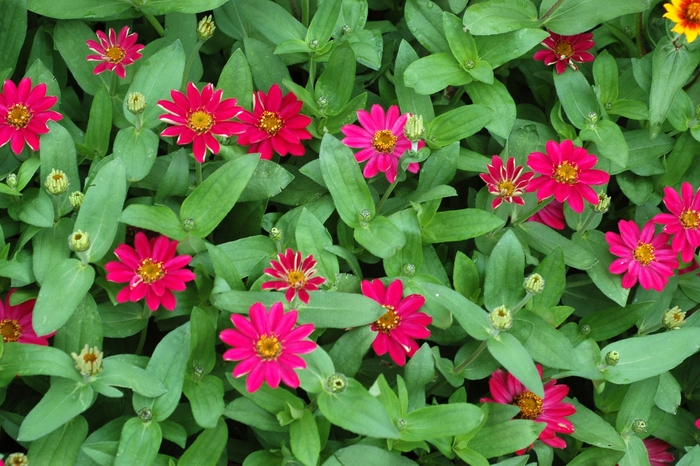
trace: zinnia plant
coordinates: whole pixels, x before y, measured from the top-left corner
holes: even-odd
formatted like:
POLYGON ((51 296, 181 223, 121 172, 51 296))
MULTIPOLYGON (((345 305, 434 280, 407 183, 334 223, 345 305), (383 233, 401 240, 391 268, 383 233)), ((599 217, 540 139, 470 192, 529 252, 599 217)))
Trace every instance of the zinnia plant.
POLYGON ((7 294, 4 301, 0 301, 0 334, 4 343, 16 342, 34 344, 48 346, 48 340, 54 333, 42 336, 38 336, 35 332, 32 325, 32 313, 36 299, 30 299, 14 306, 9 303, 12 296, 17 290, 12 288, 7 294))
POLYGON ((130 33, 130 27, 124 26, 120 31, 118 36, 113 28, 108 29, 108 35, 101 31, 96 31, 99 42, 92 40, 87 40, 87 46, 97 54, 89 55, 85 58, 89 61, 97 61, 101 62, 95 68, 93 72, 96 76, 105 71, 112 71, 121 79, 126 79, 126 66, 130 65, 142 57, 141 51, 146 47, 141 44, 137 44, 138 36, 136 33, 130 33))
POLYGON ((525 203, 521 196, 525 193, 525 189, 534 175, 532 172, 523 173, 523 166, 515 166, 515 158, 509 157, 505 166, 499 156, 492 156, 491 164, 487 164, 488 174, 481 174, 479 175, 486 184, 490 193, 496 196, 492 203, 492 208, 495 209, 504 201, 508 203, 514 203, 518 205, 524 205, 525 203))
POLYGON ((587 51, 595 45, 593 39, 593 34, 588 33, 578 34, 568 36, 560 35, 550 31, 548 36, 542 43, 546 48, 546 50, 540 50, 534 54, 534 59, 543 61, 545 65, 555 65, 556 72, 560 74, 564 73, 567 67, 571 67, 574 71, 578 70, 576 63, 590 62, 594 60, 593 55, 587 51))
POLYGON ((692 185, 685 181, 681 188, 681 197, 677 191, 669 187, 664 188, 664 203, 671 214, 660 213, 653 217, 653 221, 664 225, 663 231, 673 236, 671 244, 673 251, 681 253, 681 259, 685 262, 692 262, 695 250, 700 244, 700 191, 694 192, 692 185))
POLYGON ((548 226, 556 230, 563 230, 566 226, 564 211, 564 204, 554 199, 529 218, 528 221, 538 222, 548 226))
POLYGON ((671 445, 659 439, 653 438, 647 438, 642 440, 647 450, 650 466, 665 466, 672 463, 675 459, 673 454, 668 451, 671 447, 671 445))
POLYGON ((296 295, 305 304, 309 302, 310 297, 308 291, 313 291, 318 290, 318 286, 325 282, 324 278, 316 275, 316 262, 312 255, 304 258, 299 250, 295 253, 291 248, 288 248, 285 253, 278 254, 278 261, 274 260, 270 261, 271 268, 264 269, 265 274, 276 279, 262 283, 262 289, 274 289, 279 291, 286 290, 285 297, 291 303, 296 295))
POLYGON ((675 23, 674 27, 670 30, 679 34, 683 34, 686 36, 688 43, 692 43, 697 37, 700 30, 700 0, 671 0, 671 3, 666 3, 662 6, 666 9, 666 13, 662 16, 669 19, 675 23))

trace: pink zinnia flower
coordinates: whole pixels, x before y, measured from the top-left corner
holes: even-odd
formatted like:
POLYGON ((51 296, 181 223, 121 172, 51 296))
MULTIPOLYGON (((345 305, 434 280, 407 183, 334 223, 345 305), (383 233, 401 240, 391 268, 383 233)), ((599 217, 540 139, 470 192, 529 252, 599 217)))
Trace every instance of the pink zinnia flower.
POLYGON ((553 199, 550 203, 538 211, 527 220, 544 224, 556 230, 561 230, 566 227, 564 210, 563 209, 564 204, 553 199))
POLYGON ((536 52, 533 57, 536 60, 542 60, 546 66, 554 64, 558 74, 563 74, 568 65, 574 70, 579 70, 575 62, 580 63, 594 61, 594 56, 586 51, 594 47, 593 34, 589 33, 578 34, 569 36, 563 36, 549 31, 550 36, 544 39, 542 43, 547 49, 536 52))
POLYGON ((4 343, 15 342, 41 345, 48 346, 48 338, 53 336, 55 332, 40 337, 36 335, 32 325, 32 315, 36 299, 31 299, 14 306, 10 304, 10 298, 17 290, 13 288, 7 293, 4 303, 0 299, 0 334, 4 343))
POLYGON ((695 426, 696 428, 700 429, 700 419, 698 419, 697 421, 696 419, 695 426))
POLYGON ((529 155, 527 165, 542 176, 532 179, 526 189, 527 192, 537 192, 537 200, 543 200, 553 195, 557 201, 562 202, 567 201, 573 210, 580 214, 584 208, 584 199, 595 206, 599 201, 598 195, 589 185, 601 185, 609 182, 609 174, 601 170, 591 169, 597 162, 597 156, 588 153, 586 149, 573 146, 573 141, 565 140, 559 144, 554 141, 548 141, 546 145, 547 154, 539 152, 534 152, 529 155))
POLYGON ((310 117, 299 113, 303 105, 294 93, 290 92, 283 96, 280 88, 277 84, 273 84, 268 93, 258 91, 254 94, 253 113, 245 110, 237 117, 242 123, 235 123, 236 127, 235 134, 239 134, 237 142, 241 145, 249 145, 248 153, 260 153, 263 159, 271 159, 274 151, 283 157, 289 154, 296 156, 304 155, 305 149, 301 141, 311 139, 311 134, 305 129, 312 121, 310 117))
POLYGON ((175 256, 178 242, 162 236, 149 240, 143 232, 137 232, 134 241, 135 248, 122 243, 115 249, 114 253, 119 260, 106 263, 107 280, 119 283, 130 283, 116 295, 117 302, 122 303, 130 301, 137 302, 145 297, 147 305, 151 311, 156 311, 161 304, 168 310, 173 310, 176 305, 176 299, 172 291, 182 291, 186 289, 185 283, 195 279, 195 274, 184 267, 189 264, 192 256, 186 255, 175 256))
MULTIPOLYGON (((340 129, 346 137, 341 141, 349 147, 362 149, 354 155, 358 163, 367 161, 363 171, 364 177, 369 179, 381 172, 385 173, 388 182, 393 183, 396 178, 399 164, 399 160, 406 150, 411 149, 411 143, 404 134, 404 129, 408 114, 400 115, 397 105, 392 105, 385 114, 384 110, 379 104, 374 104, 369 112, 361 109, 356 112, 360 126, 350 124, 344 126, 340 129)), ((419 169, 419 164, 414 162, 408 165, 407 170, 413 173, 417 173, 419 169)), ((417 148, 421 148, 425 145, 423 141, 419 141, 417 148)))
POLYGON ((503 201, 520 205, 525 205, 524 201, 521 197, 524 193, 526 187, 534 175, 532 172, 522 173, 524 167, 515 165, 515 158, 509 157, 505 166, 502 160, 499 156, 493 155, 491 164, 487 164, 488 175, 483 173, 479 175, 487 185, 488 192, 497 196, 492 203, 492 208, 496 209, 503 201))
POLYGON ((631 220, 620 220, 618 225, 620 233, 608 232, 604 235, 610 247, 610 252, 619 257, 612 262, 609 269, 612 274, 625 274, 622 279, 622 286, 629 289, 638 282, 645 290, 652 288, 657 291, 662 291, 668 282, 668 278, 674 275, 674 271, 679 265, 676 254, 668 244, 669 235, 663 232, 654 238, 655 225, 651 220, 643 228, 641 232, 637 224, 631 220))
POLYGON ((129 34, 129 26, 124 26, 117 37, 115 30, 112 28, 109 29, 109 39, 103 31, 95 31, 100 43, 93 40, 86 41, 89 48, 98 55, 89 55, 85 58, 89 61, 102 61, 95 68, 93 73, 97 75, 107 70, 115 72, 117 76, 123 79, 126 77, 125 65, 130 65, 142 57, 140 52, 145 46, 141 44, 136 44, 138 37, 137 33, 129 34))
POLYGON ((0 148, 11 141, 11 149, 18 156, 21 152, 25 143, 34 151, 38 151, 40 147, 40 141, 38 135, 48 133, 47 120, 58 121, 62 119, 62 115, 57 112, 48 110, 59 100, 56 96, 46 96, 46 84, 40 83, 33 88, 31 78, 23 78, 17 87, 10 79, 4 82, 2 93, 0 93, 0 148))
POLYGON ((403 285, 400 279, 395 280, 386 288, 379 278, 372 281, 364 280, 361 285, 363 295, 375 300, 388 311, 371 325, 371 330, 378 333, 372 344, 374 351, 380 356, 388 352, 393 361, 400 366, 405 366, 407 354, 410 358, 420 348, 415 339, 424 339, 430 336, 430 332, 426 327, 432 323, 432 317, 424 313, 418 311, 425 302, 425 298, 417 294, 412 294, 403 298, 403 285))
POLYGON ((272 388, 278 388, 280 381, 293 388, 298 388, 300 381, 294 369, 307 367, 305 361, 297 355, 311 352, 318 346, 313 341, 305 340, 314 330, 314 324, 303 324, 292 330, 297 320, 297 310, 291 310, 285 313, 280 302, 273 304, 268 312, 264 305, 258 302, 251 306, 249 312, 250 320, 238 314, 232 314, 231 319, 236 329, 224 329, 220 334, 220 340, 233 347, 223 354, 223 359, 230 361, 242 361, 234 368, 232 375, 237 378, 249 373, 246 383, 247 390, 252 393, 259 389, 264 381, 272 388))
POLYGON ((317 263, 313 258, 313 254, 304 259, 300 251, 295 252, 289 247, 285 253, 278 253, 278 261, 271 260, 270 264, 272 268, 264 269, 264 273, 276 279, 262 283, 262 289, 286 290, 285 297, 290 303, 297 294, 303 303, 308 303, 310 298, 308 291, 314 291, 318 290, 318 286, 325 282, 324 277, 317 277, 315 267, 317 263))
POLYGON ((685 262, 692 262, 695 250, 700 244, 700 190, 694 193, 692 185, 685 181, 681 188, 682 199, 672 187, 665 187, 664 203, 671 214, 657 214, 653 219, 654 223, 664 224, 663 232, 674 235, 671 244, 673 251, 681 253, 681 259, 685 262))
POLYGON ((647 450, 649 461, 651 466, 664 466, 674 461, 674 455, 667 451, 671 446, 669 444, 662 440, 654 438, 642 439, 647 450))
POLYGON ((222 99, 223 90, 214 91, 212 83, 205 85, 201 94, 193 82, 187 84, 187 95, 175 90, 171 90, 172 102, 167 100, 159 100, 156 104, 168 112, 158 118, 172 125, 161 132, 161 136, 171 137, 178 136, 177 144, 182 146, 193 142, 193 154, 198 163, 204 163, 207 149, 216 155, 219 151, 221 146, 213 135, 229 137, 234 133, 236 123, 228 121, 244 110, 238 106, 235 98, 222 99))
MULTIPOLYGON (((566 417, 574 414, 576 410, 573 405, 562 402, 570 390, 567 385, 557 385, 557 380, 552 380, 544 384, 544 397, 541 398, 528 390, 511 374, 505 372, 501 369, 496 369, 489 380, 490 393, 492 397, 485 397, 480 399, 481 402, 487 402, 516 405, 521 409, 518 418, 531 420, 547 424, 537 439, 554 448, 566 448, 566 442, 555 433, 573 434, 574 426, 566 417)), ((542 367, 537 363, 537 370, 542 378, 542 367)), ((526 450, 520 450, 517 454, 521 454, 526 450)))

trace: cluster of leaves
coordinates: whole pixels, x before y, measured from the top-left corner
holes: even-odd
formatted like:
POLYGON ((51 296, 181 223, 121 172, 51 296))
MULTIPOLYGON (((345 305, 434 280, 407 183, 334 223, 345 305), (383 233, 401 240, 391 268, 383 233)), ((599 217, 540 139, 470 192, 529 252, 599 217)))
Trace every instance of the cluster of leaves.
POLYGON ((691 313, 679 330, 664 330, 661 316, 673 305, 690 312, 700 304, 700 276, 678 272, 660 292, 622 286, 621 277, 608 272, 614 258, 604 237, 623 218, 644 224, 662 211, 663 188, 686 181, 700 188, 700 165, 691 163, 700 146, 699 45, 672 34, 660 0, 491 0, 471 2, 464 0, 4 0, 0 5, 0 78, 45 83, 64 118, 50 123, 38 153, 0 148, 0 175, 15 182, 0 185, 0 276, 15 305, 36 297, 32 326, 39 336, 56 332, 49 346, 5 342, 0 355, 0 390, 3 449, 28 452, 30 464, 125 465, 453 465, 597 464, 646 465, 650 459, 642 439, 652 435, 669 443, 681 466, 700 463, 694 420, 698 417, 700 313, 691 313), (325 286, 297 307, 301 323, 314 323, 317 349, 305 356, 298 390, 263 387, 252 394, 221 357, 220 330, 231 327, 230 313, 247 314, 251 304, 285 302, 283 293, 261 291, 265 267, 286 247, 314 257, 325 286), (302 113, 312 116, 305 156, 264 160, 227 138, 216 156, 199 165, 188 148, 160 136, 162 110, 155 104, 188 83, 212 83, 250 112, 254 92, 277 84, 304 102, 302 113), (491 208, 491 196, 479 177, 494 153, 525 166, 529 154, 565 138, 599 156, 597 168, 610 174, 611 211, 601 214, 588 205, 581 214, 564 205, 566 227, 562 232, 526 219, 541 208, 534 193, 524 195, 525 206, 491 208), (179 240, 178 253, 189 255, 196 280, 178 294, 175 310, 151 313, 139 303, 116 303, 121 286, 107 281, 104 266, 134 226, 179 240), (342 144, 341 128, 375 103, 423 117, 426 148, 403 156, 396 186, 380 176, 366 181, 351 149, 342 144), (423 311, 432 317, 431 335, 404 367, 367 353, 376 335, 370 326, 387 310, 359 292, 363 278, 402 279, 406 292, 425 296, 423 311), (487 378, 502 366, 539 398, 546 392, 535 363, 545 366, 545 377, 570 385, 574 431, 559 450, 537 440, 545 424, 518 416, 518 406, 477 402, 488 393, 487 378), (86 41, 95 39, 95 31, 127 25, 138 34, 144 53, 119 81, 109 71, 95 76, 86 41), (550 30, 565 35, 593 32, 595 61, 560 74, 531 58, 550 30), (87 345, 104 351, 103 371, 87 376, 77 371, 71 356, 87 345), (52 169, 64 171, 71 189, 53 198, 42 186, 52 169), (511 328, 495 331, 488 313, 504 306, 517 311, 511 328), (77 230, 90 234, 90 248, 75 259, 65 239, 77 230), (197 19, 212 11, 217 30, 203 45, 197 35, 197 19), (544 292, 532 297, 521 284, 533 271, 545 278, 544 292), (138 118, 125 108, 128 93, 143 94, 148 106, 138 118), (73 210, 68 196, 78 190, 85 194, 78 212, 73 210), (411 162, 421 162, 419 174, 404 173, 411 162))

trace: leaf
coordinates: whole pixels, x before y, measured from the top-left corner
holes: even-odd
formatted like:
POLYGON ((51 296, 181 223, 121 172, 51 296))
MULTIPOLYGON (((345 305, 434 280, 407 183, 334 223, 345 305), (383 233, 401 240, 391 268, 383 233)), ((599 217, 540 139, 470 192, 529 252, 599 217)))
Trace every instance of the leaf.
POLYGON ((229 58, 220 75, 217 84, 217 89, 222 89, 224 98, 235 98, 238 105, 248 110, 252 110, 253 84, 251 69, 243 50, 239 48, 234 51, 229 58))
POLYGON ((463 434, 471 431, 477 428, 484 417, 483 411, 474 405, 463 403, 453 403, 426 407, 410 412, 404 417, 405 427, 400 431, 402 440, 409 441, 417 441, 463 434))
POLYGON ((574 234, 572 237, 573 244, 577 246, 580 250, 588 252, 596 258, 597 262, 590 267, 586 271, 597 287, 609 298, 621 306, 625 306, 627 302, 630 290, 622 287, 621 282, 621 275, 615 275, 609 272, 609 266, 615 258, 609 251, 609 246, 602 231, 590 230, 584 235, 574 234))
POLYGON ((330 115, 338 115, 343 109, 350 99, 354 83, 356 70, 356 61, 354 53, 348 42, 344 42, 334 49, 329 59, 325 69, 321 74, 316 82, 315 93, 317 99, 325 98, 327 102, 327 106, 324 111, 330 115))
POLYGON ((502 332, 497 335, 492 337, 487 340, 487 347, 492 356, 500 363, 517 379, 532 392, 540 397, 544 396, 542 381, 534 363, 528 353, 522 345, 511 333, 502 332))
POLYGON ((524 222, 519 225, 527 237, 529 246, 545 254, 550 254, 555 248, 560 247, 564 253, 564 258, 566 264, 581 270, 586 270, 595 264, 597 260, 592 254, 584 250, 575 247, 571 241, 545 225, 537 222, 524 222))
POLYGON ((322 466, 368 466, 372 465, 411 466, 417 466, 417 463, 405 457, 374 446, 361 444, 357 444, 352 446, 343 448, 336 451, 322 466))
POLYGON ((5 0, 3 3, 3 14, 0 20, 0 62, 3 68, 8 67, 11 69, 15 68, 27 31, 27 4, 26 0, 5 0))
POLYGON ((588 325, 590 328, 590 333, 586 336, 596 341, 602 341, 611 339, 629 329, 653 307, 653 302, 639 302, 625 306, 619 306, 595 312, 587 315, 581 319, 580 325, 588 325))
POLYGON ((490 108, 483 105, 465 105, 449 111, 442 114, 426 125, 426 143, 432 147, 440 148, 470 136, 474 134, 486 126, 494 115, 494 111, 490 108))
POLYGON ((239 0, 239 5, 240 11, 245 19, 252 25, 267 39, 274 44, 278 45, 285 40, 292 39, 298 39, 303 40, 307 34, 306 28, 287 11, 279 5, 269 0, 239 0))
POLYGON ((623 166, 628 164, 629 150, 622 131, 618 125, 609 120, 600 120, 592 127, 586 127, 582 129, 579 136, 582 140, 595 142, 598 154, 602 155, 617 164, 623 166))
POLYGON ((220 458, 225 449, 228 436, 228 429, 226 424, 223 419, 219 419, 215 427, 206 429, 200 433, 191 446, 183 453, 178 462, 178 466, 194 466, 202 464, 215 464, 220 458))
POLYGON ((58 330, 54 339, 54 346, 69 354, 73 352, 79 355, 86 343, 91 347, 97 346, 99 348, 103 348, 103 332, 101 319, 94 299, 92 295, 87 293, 77 307, 75 311, 65 325, 58 330))
POLYGON ((152 206, 140 204, 131 204, 124 209, 119 218, 120 222, 140 228, 157 232, 167 236, 172 239, 180 240, 184 239, 187 235, 182 228, 180 221, 175 214, 170 208, 163 205, 158 205, 152 206))
POLYGON ((185 379, 183 390, 190 402, 193 416, 198 425, 206 429, 210 429, 215 428, 225 408, 224 399, 224 385, 220 378, 210 375, 206 375, 202 379, 198 380, 185 379))
MULTIPOLYGON (((619 0, 614 3, 604 0, 563 0, 545 20, 541 21, 541 25, 546 25, 547 29, 562 35, 572 35, 587 31, 604 22, 627 14, 640 12, 649 8, 649 0, 619 0)), ((544 2, 539 13, 543 16, 546 10, 544 2)), ((554 3, 550 1, 548 5, 554 3)))
POLYGON ((35 464, 75 464, 81 445, 87 436, 88 432, 88 424, 83 416, 77 416, 49 434, 31 443, 27 455, 28 459, 35 464))
POLYGON ((371 253, 381 258, 387 258, 391 257, 406 244, 406 238, 402 231, 384 216, 377 216, 370 221, 366 226, 362 225, 354 230, 354 237, 357 242, 371 253))
POLYGON ((93 377, 102 384, 112 386, 128 388, 141 395, 145 396, 156 397, 164 394, 167 390, 166 388, 157 377, 143 369, 118 359, 108 357, 103 360, 103 371, 93 377))
POLYGON ((34 345, 14 342, 9 342, 2 345, 3 350, 0 359, 1 386, 7 386, 16 376, 43 375, 55 376, 80 382, 82 378, 75 368, 73 359, 63 351, 49 346, 34 345))
POLYGON ((446 52, 450 51, 449 46, 443 32, 442 18, 442 10, 436 4, 429 0, 424 2, 417 0, 407 0, 404 11, 407 26, 417 41, 433 54, 446 52))
POLYGON ((418 55, 408 42, 402 39, 396 56, 394 73, 395 81, 395 89, 397 96, 400 109, 404 113, 409 113, 422 116, 425 123, 430 122, 434 117, 434 111, 431 100, 428 96, 420 95, 405 84, 405 73, 408 67, 419 59, 418 55))
POLYGON ((603 50, 595 59, 593 66, 593 76, 600 102, 605 106, 614 103, 618 98, 618 68, 615 59, 607 50, 603 50))
POLYGON ((514 318, 514 324, 511 333, 517 335, 518 330, 527 336, 524 344, 525 348, 535 361, 539 362, 548 367, 569 370, 577 369, 577 358, 571 343, 561 332, 556 330, 552 325, 537 315, 522 309, 514 318))
POLYGON ((495 68, 513 59, 521 56, 540 43, 549 36, 548 32, 541 29, 534 29, 519 29, 508 33, 474 37, 481 59, 486 61, 494 68, 495 68))
POLYGON ((465 89, 474 104, 484 105, 492 109, 495 113, 490 122, 486 125, 486 129, 496 135, 504 138, 508 138, 515 123, 516 117, 516 106, 515 102, 504 85, 498 80, 494 80, 491 84, 476 81, 466 84, 465 89))
POLYGON ((489 35, 509 32, 524 28, 531 28, 537 26, 537 10, 534 4, 528 0, 490 0, 480 3, 474 4, 467 8, 463 20, 465 26, 472 34, 479 35, 489 35))
POLYGON ((461 67, 452 54, 446 52, 434 54, 415 60, 405 69, 403 82, 407 87, 415 89, 415 93, 419 95, 427 95, 441 91, 450 85, 455 86, 466 84, 474 80, 469 73, 461 67))
POLYGON ((469 441, 469 448, 480 454, 486 458, 491 458, 511 453, 517 450, 526 448, 534 442, 547 424, 534 422, 528 420, 516 419, 497 424, 484 427, 469 441))
POLYGON ((654 399, 655 405, 660 409, 670 414, 676 415, 678 407, 681 403, 681 392, 682 388, 678 382, 670 372, 665 372, 660 374, 658 387, 654 399))
POLYGON ((120 130, 115 138, 113 150, 115 156, 123 161, 126 179, 130 182, 139 181, 148 175, 156 159, 159 139, 157 135, 147 128, 137 131, 133 127, 120 130))
POLYGON ((455 318, 467 333, 475 339, 480 340, 487 340, 491 334, 492 326, 485 311, 475 304, 455 291, 442 285, 423 283, 421 286, 430 294, 426 296, 426 300, 437 298, 448 308, 455 318))
POLYGON ((77 0, 69 2, 57 2, 53 0, 28 0, 28 9, 40 15, 60 19, 85 18, 105 18, 117 15, 131 9, 131 5, 120 0, 77 0))
MULTIPOLYGON (((96 35, 83 21, 75 20, 58 21, 54 30, 54 43, 65 63, 82 90, 91 95, 95 95, 100 88, 106 88, 99 76, 94 75, 95 62, 88 61, 84 58, 90 51, 86 45, 86 40, 98 40, 96 35)), ((117 0, 111 2, 127 8, 129 6, 117 0)), ((45 3, 56 5, 55 1, 40 0, 45 3)), ((92 0, 96 4, 105 4, 100 0, 92 0)), ((58 7, 65 11, 66 4, 58 7)), ((30 1, 30 5, 34 2, 30 1)))
POLYGON ((422 238, 424 243, 438 243, 464 240, 480 236, 503 226, 505 222, 495 215, 479 209, 464 209, 460 210, 446 211, 436 213, 432 221, 422 228, 422 238))
POLYGON ((571 400, 565 400, 574 405, 577 411, 568 417, 575 427, 572 437, 594 446, 621 451, 625 451, 625 445, 620 436, 614 428, 597 414, 586 407, 575 399, 571 400))
POLYGON ((67 218, 63 218, 51 228, 42 228, 32 239, 33 254, 32 263, 33 271, 38 283, 43 284, 45 276, 53 265, 69 257, 71 253, 67 239, 73 232, 73 224, 71 220, 67 218))
POLYGON ((150 422, 144 423, 138 418, 132 418, 127 421, 122 430, 117 452, 113 466, 125 466, 137 464, 153 464, 156 457, 162 441, 162 432, 158 422, 150 422))
POLYGON ((342 0, 327 0, 319 5, 310 23, 306 36, 306 42, 310 44, 315 40, 319 47, 325 45, 328 41, 333 33, 337 21, 340 13, 342 0))
MULTIPOLYGON (((112 127, 112 114, 113 110, 112 99, 109 94, 106 87, 100 87, 97 92, 90 108, 90 114, 87 129, 85 135, 85 144, 86 148, 91 149, 93 156, 104 157, 107 153, 110 140, 110 134, 112 127)), ((70 176, 69 179, 75 179, 70 176)))
POLYGON ((509 230, 503 235, 494 248, 489 259, 485 276, 484 291, 484 304, 488 310, 492 311, 501 305, 513 310, 526 293, 523 287, 525 262, 523 248, 513 232, 509 230))
POLYGON ((316 466, 319 458, 321 447, 319 436, 318 428, 314 419, 314 415, 308 409, 304 409, 301 417, 290 424, 290 445, 294 456, 306 466, 316 466))
MULTIPOLYGON (((244 46, 246 57, 250 66, 254 84, 256 88, 265 91, 269 89, 275 83, 281 83, 286 79, 290 79, 289 72, 285 64, 279 56, 274 54, 273 49, 263 42, 252 38, 244 38, 244 46)), ((266 3, 271 3, 267 0, 266 3)))
POLYGON ((558 96, 565 111, 567 116, 573 125, 580 129, 587 128, 587 122, 593 114, 600 116, 599 103, 592 89, 585 77, 582 73, 567 69, 563 74, 554 73, 554 82, 558 96))
POLYGON ((297 225, 295 233, 297 250, 302 252, 302 256, 312 256, 317 263, 316 268, 319 276, 323 277, 330 282, 335 282, 336 276, 339 272, 339 267, 337 257, 332 253, 324 249, 333 245, 332 239, 327 230, 317 217, 303 207, 297 225))

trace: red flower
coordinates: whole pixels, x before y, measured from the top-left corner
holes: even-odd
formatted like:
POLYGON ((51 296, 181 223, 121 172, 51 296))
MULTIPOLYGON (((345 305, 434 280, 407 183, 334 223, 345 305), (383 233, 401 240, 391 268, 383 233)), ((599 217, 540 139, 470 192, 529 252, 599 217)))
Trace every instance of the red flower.
POLYGON ((296 294, 304 304, 308 303, 310 298, 308 291, 313 291, 318 290, 318 286, 325 282, 324 277, 315 277, 316 273, 315 266, 317 262, 313 259, 313 255, 303 258, 301 252, 297 251, 296 253, 289 247, 284 254, 278 253, 278 261, 272 260, 270 263, 272 268, 264 269, 264 273, 278 280, 264 282, 261 289, 287 290, 285 297, 290 303, 296 294))
POLYGON ((554 229, 559 230, 564 229, 566 225, 565 221, 565 217, 563 209, 563 203, 556 201, 554 198, 550 203, 537 212, 528 219, 528 221, 532 221, 544 224, 554 229))
MULTIPOLYGON (((563 384, 557 385, 557 380, 552 380, 544 384, 544 397, 541 398, 529 391, 511 374, 505 372, 501 369, 497 369, 492 375, 489 380, 490 393, 493 398, 487 397, 481 398, 480 402, 487 402, 516 405, 521 409, 518 418, 531 420, 547 424, 537 439, 554 448, 566 448, 566 442, 555 433, 573 434, 574 426, 566 417, 574 414, 576 410, 574 406, 562 401, 569 391, 569 387, 563 384)), ((542 367, 537 363, 537 370, 542 378, 542 367)), ((516 452, 521 455, 524 450, 516 452)))
POLYGON ((17 290, 13 288, 7 293, 4 303, 0 299, 0 334, 4 343, 15 342, 41 345, 48 346, 48 338, 53 336, 55 332, 40 337, 36 335, 32 325, 32 315, 36 299, 31 299, 14 306, 10 305, 10 298, 17 290))
POLYGON ((649 461, 651 466, 664 466, 674 461, 674 455, 666 450, 670 449, 670 445, 662 440, 654 438, 642 439, 647 450, 649 461))
POLYGON ((674 275, 674 269, 678 268, 677 255, 668 244, 669 235, 663 232, 654 238, 654 222, 648 222, 641 231, 634 221, 620 220, 618 225, 620 233, 608 232, 604 235, 610 247, 610 252, 619 257, 612 262, 609 269, 612 274, 625 274, 622 279, 622 286, 629 289, 638 282, 645 290, 652 288, 657 291, 662 291, 668 282, 668 278, 674 275))
POLYGON ((652 219, 656 223, 664 224, 663 232, 674 235, 671 245, 673 250, 681 253, 681 258, 685 263, 693 260, 695 250, 700 244, 700 190, 694 193, 691 183, 684 182, 681 189, 682 199, 675 190, 670 187, 664 189, 665 194, 664 203, 671 214, 658 214, 652 219))
POLYGON ((594 61, 594 56, 586 51, 594 47, 593 34, 587 33, 565 36, 550 32, 550 36, 544 39, 542 43, 547 49, 536 52, 533 57, 536 60, 542 60, 545 65, 555 64, 555 67, 558 74, 563 74, 568 64, 573 70, 579 70, 575 62, 580 63, 594 61))
POLYGON ((187 86, 187 96, 176 90, 171 91, 172 102, 167 100, 159 100, 156 104, 168 112, 158 118, 172 125, 161 132, 161 136, 171 137, 178 136, 177 144, 182 146, 193 142, 193 154, 198 163, 203 163, 208 149, 215 155, 220 151, 220 144, 213 135, 229 137, 234 133, 235 123, 227 121, 239 114, 243 109, 236 105, 236 98, 222 99, 223 90, 214 91, 211 83, 204 86, 201 93, 191 81, 187 86))
MULTIPOLYGON (((349 147, 362 149, 354 155, 358 163, 367 161, 363 171, 364 177, 369 179, 381 172, 385 173, 386 179, 392 184, 395 180, 397 175, 399 160, 406 150, 411 149, 411 142, 405 137, 404 130, 408 114, 400 115, 397 105, 392 105, 385 114, 384 110, 379 104, 374 104, 371 109, 371 113, 361 109, 356 112, 360 126, 350 124, 343 126, 341 130, 345 136, 342 142, 349 147)), ((407 170, 415 174, 419 171, 419 164, 414 162, 408 165, 407 170)), ((425 145, 423 141, 419 141, 419 149, 425 145)))
POLYGON ((508 158, 507 165, 504 166, 502 159, 494 154, 491 164, 487 164, 488 175, 483 173, 479 175, 487 185, 489 193, 496 195, 496 199, 492 201, 492 208, 496 209, 503 201, 520 205, 525 204, 521 197, 524 193, 526 187, 534 175, 532 172, 522 173, 523 167, 515 165, 515 159, 512 157, 508 158))
POLYGON ((102 61, 95 68, 93 72, 96 76, 106 70, 115 72, 117 76, 123 79, 126 77, 125 65, 130 65, 142 57, 140 52, 145 46, 141 44, 136 44, 138 37, 137 33, 129 34, 129 26, 124 26, 117 37, 114 28, 109 28, 109 39, 103 31, 95 31, 100 43, 93 40, 86 41, 89 48, 98 54, 96 55, 89 55, 85 58, 89 61, 102 61))
POLYGON ((584 210, 584 199, 590 203, 597 205, 599 201, 598 195, 589 185, 601 185, 609 182, 609 174, 601 170, 591 169, 597 162, 597 157, 583 148, 575 147, 571 140, 565 140, 558 144, 554 141, 548 141, 546 145, 547 154, 535 151, 528 156, 528 165, 536 172, 543 175, 533 179, 526 188, 526 192, 537 192, 537 200, 543 200, 553 195, 557 201, 562 202, 567 200, 572 209, 579 214, 584 210))
POLYGON ((425 339, 431 335, 427 327, 433 321, 429 315, 418 311, 425 302, 425 298, 417 294, 413 294, 403 298, 403 284, 398 278, 386 288, 380 280, 376 279, 372 281, 364 280, 361 285, 363 295, 375 300, 388 311, 371 325, 371 330, 377 332, 377 336, 371 345, 379 357, 388 352, 393 361, 400 366, 405 366, 407 354, 410 358, 419 348, 415 338, 425 339))
POLYGON ((32 82, 30 78, 23 78, 17 87, 11 80, 4 81, 3 90, 0 94, 0 148, 11 141, 11 149, 18 156, 21 152, 25 143, 34 151, 38 151, 40 147, 40 141, 38 135, 48 133, 47 120, 58 121, 62 119, 62 115, 57 112, 48 110, 59 100, 54 96, 46 96, 46 84, 40 83, 32 88, 32 82))
POLYGON ((276 303, 271 306, 269 313, 263 304, 255 303, 250 307, 249 314, 250 320, 238 314, 232 314, 231 319, 236 329, 225 329, 220 334, 220 340, 233 347, 223 354, 223 360, 242 361, 234 369, 232 375, 237 378, 250 373, 246 381, 246 389, 252 393, 259 389, 265 380, 271 388, 278 388, 280 381, 293 388, 298 388, 300 381, 294 369, 307 367, 305 361, 296 355, 312 352, 316 347, 316 343, 305 338, 313 332, 314 324, 304 324, 292 330, 297 320, 297 310, 292 310, 285 313, 281 303, 276 303))
POLYGON ((192 256, 186 255, 176 256, 177 241, 170 241, 165 235, 149 240, 143 232, 138 232, 134 240, 135 248, 122 243, 115 249, 114 253, 119 260, 106 263, 107 280, 119 283, 130 283, 117 294, 117 302, 122 303, 130 301, 137 302, 145 297, 147 305, 151 311, 156 311, 161 304, 168 310, 173 310, 176 305, 176 299, 172 291, 182 291, 186 289, 185 283, 195 279, 195 274, 184 267, 189 264, 192 256))
POLYGON ((291 92, 283 96, 280 87, 274 83, 267 94, 259 90, 254 94, 253 113, 243 109, 238 118, 243 123, 233 123, 238 128, 233 132, 238 135, 238 143, 242 145, 249 145, 248 153, 260 153, 263 159, 272 159, 273 151, 283 156, 290 154, 296 156, 304 155, 305 149, 301 141, 311 139, 311 134, 305 129, 312 121, 310 117, 300 114, 303 103, 291 92))

